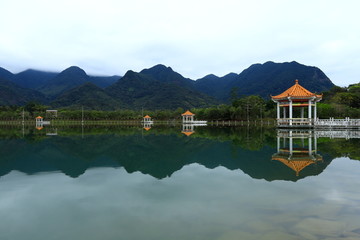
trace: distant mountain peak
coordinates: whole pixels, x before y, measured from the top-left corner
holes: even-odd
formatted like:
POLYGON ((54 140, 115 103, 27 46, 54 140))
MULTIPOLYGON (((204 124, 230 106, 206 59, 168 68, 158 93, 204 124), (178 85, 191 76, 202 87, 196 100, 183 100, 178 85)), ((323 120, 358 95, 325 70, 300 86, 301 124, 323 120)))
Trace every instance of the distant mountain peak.
POLYGON ((168 67, 162 64, 158 64, 150 68, 142 70, 140 73, 149 74, 155 74, 155 75, 163 73, 177 73, 170 67, 168 67))
POLYGON ((59 75, 62 74, 74 74, 88 77, 88 76, 84 70, 79 67, 75 66, 72 66, 62 71, 59 75))
POLYGON ((204 77, 202 78, 205 79, 218 79, 219 77, 213 74, 209 74, 204 77))
POLYGON ((0 78, 4 79, 9 80, 13 79, 14 76, 13 73, 12 73, 9 71, 5 69, 0 67, 0 78))

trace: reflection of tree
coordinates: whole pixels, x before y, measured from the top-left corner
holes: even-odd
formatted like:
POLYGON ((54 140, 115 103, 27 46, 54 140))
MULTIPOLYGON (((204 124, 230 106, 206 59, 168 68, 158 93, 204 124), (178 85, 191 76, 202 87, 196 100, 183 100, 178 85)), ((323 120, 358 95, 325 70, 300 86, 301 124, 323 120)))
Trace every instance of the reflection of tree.
POLYGON ((72 177, 77 177, 85 172, 88 168, 101 166, 116 167, 123 167, 129 173, 140 171, 160 179, 168 177, 188 164, 197 163, 209 168, 214 168, 221 166, 231 170, 240 169, 253 178, 264 179, 269 181, 282 179, 295 181, 306 176, 320 174, 330 161, 329 157, 324 158, 325 163, 317 168, 307 168, 303 170, 301 176, 297 177, 290 171, 280 164, 275 164, 271 160, 271 156, 276 150, 276 136, 273 129, 239 127, 239 128, 222 127, 218 128, 212 127, 197 127, 195 133, 189 137, 181 134, 181 126, 171 127, 153 127, 150 132, 142 131, 141 124, 137 127, 111 128, 96 127, 92 128, 85 128, 83 137, 81 128, 75 128, 59 129, 60 136, 46 138, 45 133, 41 140, 35 141, 29 141, 23 138, 0 139, 0 175, 6 174, 12 170, 18 170, 30 174, 45 171, 59 170, 72 177))
POLYGON ((250 126, 246 126, 244 127, 232 128, 226 127, 220 128, 222 127, 215 127, 210 130, 209 128, 200 128, 196 129, 197 133, 194 137, 198 137, 218 140, 223 141, 231 141, 233 145, 245 149, 254 151, 262 149, 266 145, 274 146, 275 136, 275 130, 272 128, 266 128, 250 126))
POLYGON ((352 159, 360 160, 360 139, 330 139, 322 138, 324 139, 320 139, 318 143, 319 151, 325 152, 335 158, 336 157, 348 157, 352 159))

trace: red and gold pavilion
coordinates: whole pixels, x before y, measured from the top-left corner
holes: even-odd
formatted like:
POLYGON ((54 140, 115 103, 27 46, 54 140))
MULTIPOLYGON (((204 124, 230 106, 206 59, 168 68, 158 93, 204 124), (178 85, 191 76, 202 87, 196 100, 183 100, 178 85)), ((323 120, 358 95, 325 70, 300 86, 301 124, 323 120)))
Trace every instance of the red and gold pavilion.
POLYGON ((298 80, 295 80, 295 84, 284 92, 280 94, 275 96, 271 96, 272 100, 277 103, 277 120, 278 126, 283 127, 288 127, 297 126, 295 127, 304 126, 313 126, 315 121, 317 117, 317 110, 316 103, 322 100, 322 96, 311 92, 306 89, 299 84, 298 80), (294 117, 294 108, 300 108, 300 116, 294 117), (305 110, 306 106, 308 109, 306 117, 305 115, 305 110), (283 113, 281 118, 281 112, 280 107, 283 113))

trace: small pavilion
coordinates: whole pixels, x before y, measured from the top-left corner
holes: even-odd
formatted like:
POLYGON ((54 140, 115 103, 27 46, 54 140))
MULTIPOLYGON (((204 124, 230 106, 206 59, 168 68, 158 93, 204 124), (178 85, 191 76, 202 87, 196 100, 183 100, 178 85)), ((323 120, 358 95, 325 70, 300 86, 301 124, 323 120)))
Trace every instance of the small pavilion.
POLYGON ((143 117, 143 122, 146 123, 151 123, 152 121, 150 116, 148 115, 147 115, 143 117))
POLYGON ((40 125, 43 124, 43 117, 39 116, 37 117, 36 117, 35 121, 36 119, 36 125, 40 125))
POLYGON ((190 123, 194 122, 194 118, 195 114, 191 113, 188 109, 186 112, 182 114, 182 119, 183 123, 190 123))
POLYGON ((317 118, 317 110, 316 103, 322 100, 322 95, 318 95, 309 91, 300 85, 298 80, 295 80, 295 84, 284 92, 280 94, 275 96, 271 96, 272 100, 277 103, 277 122, 279 127, 312 127, 317 118), (300 109, 300 116, 294 116, 294 108, 300 109), (305 116, 305 108, 308 107, 307 116, 305 116), (282 111, 282 117, 280 116, 282 111))

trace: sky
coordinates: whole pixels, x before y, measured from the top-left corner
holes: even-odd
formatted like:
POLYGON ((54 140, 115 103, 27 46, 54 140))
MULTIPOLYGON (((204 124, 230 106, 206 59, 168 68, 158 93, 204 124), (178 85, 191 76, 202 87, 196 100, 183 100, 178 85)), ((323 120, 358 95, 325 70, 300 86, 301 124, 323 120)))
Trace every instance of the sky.
POLYGON ((59 72, 71 66, 78 66, 83 69, 90 75, 124 75, 128 70, 139 71, 162 63, 184 76, 195 80, 210 74, 222 76, 232 72, 239 73, 255 63, 296 61, 305 65, 319 67, 336 85, 343 86, 360 82, 359 71, 360 65, 360 0, 303 0, 299 1, 285 0, 159 0, 63 0, 59 1, 39 0, 0 0, 0 66, 14 73, 20 72, 30 68, 34 69, 59 72))

